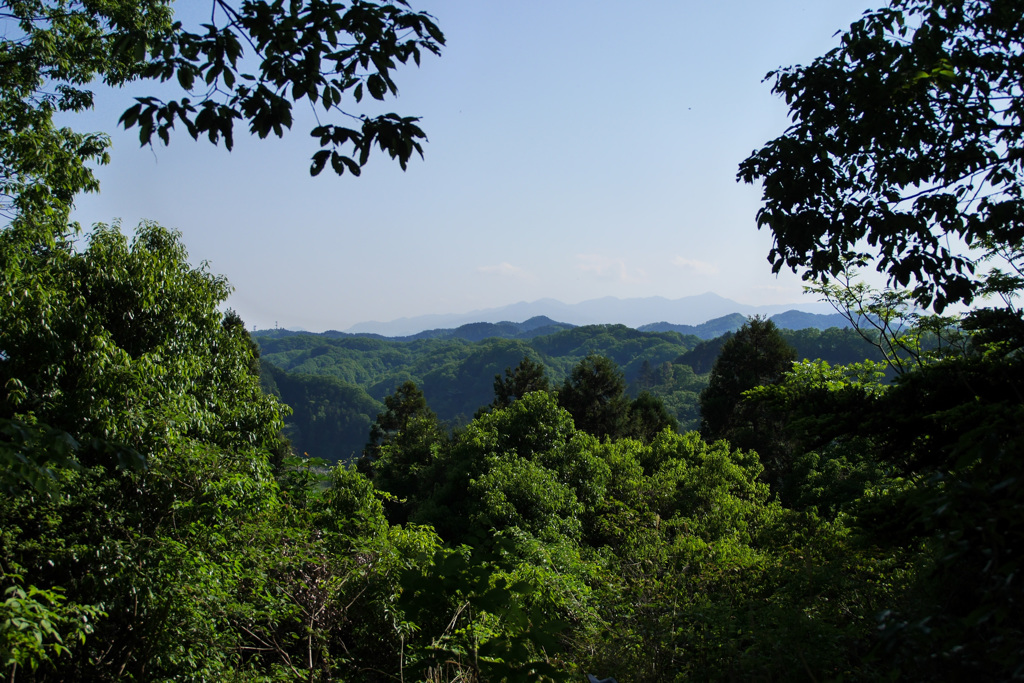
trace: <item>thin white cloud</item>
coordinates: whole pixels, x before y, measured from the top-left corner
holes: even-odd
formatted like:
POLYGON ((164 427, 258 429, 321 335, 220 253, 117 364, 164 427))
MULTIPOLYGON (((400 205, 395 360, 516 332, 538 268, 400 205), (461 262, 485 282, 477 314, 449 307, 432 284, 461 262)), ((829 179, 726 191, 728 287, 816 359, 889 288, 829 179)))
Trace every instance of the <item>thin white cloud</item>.
POLYGON ((789 294, 802 292, 802 289, 799 289, 793 286, 781 285, 759 285, 752 288, 759 291, 777 292, 789 294))
POLYGON ((601 279, 617 281, 626 284, 639 284, 648 282, 649 278, 643 269, 629 269, 624 260, 611 258, 598 254, 578 254, 576 269, 585 272, 592 273, 601 279))
POLYGON ((714 264, 693 259, 690 259, 677 255, 671 261, 673 265, 696 273, 702 275, 715 275, 719 273, 718 267, 714 264))
POLYGON ((503 262, 495 265, 478 266, 477 270, 478 272, 497 275, 503 277, 509 277, 525 279, 530 277, 530 273, 521 267, 515 266, 507 262, 503 262))

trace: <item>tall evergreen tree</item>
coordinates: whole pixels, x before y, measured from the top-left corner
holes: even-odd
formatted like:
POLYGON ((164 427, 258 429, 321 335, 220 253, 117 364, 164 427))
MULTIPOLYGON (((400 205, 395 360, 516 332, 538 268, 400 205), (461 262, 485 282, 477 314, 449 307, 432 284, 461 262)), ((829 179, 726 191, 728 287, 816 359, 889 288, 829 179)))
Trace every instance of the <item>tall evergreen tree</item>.
POLYGON ((649 443, 662 431, 666 428, 671 428, 674 432, 679 430, 678 420, 672 415, 661 398, 644 390, 630 405, 628 415, 629 425, 626 435, 649 443))
POLYGON ((371 429, 370 438, 358 467, 370 475, 378 488, 396 496, 399 500, 390 506, 388 511, 392 519, 403 522, 407 520, 408 512, 429 488, 428 484, 438 452, 448 443, 448 435, 435 414, 428 406, 422 391, 412 381, 406 381, 395 392, 384 400, 386 410, 378 415, 371 429))
POLYGON ((495 398, 489 408, 498 409, 508 407, 513 402, 528 393, 536 391, 548 391, 551 387, 543 365, 532 360, 525 355, 515 369, 506 368, 504 378, 495 374, 494 385, 495 398))
POLYGON ((559 391, 557 402, 572 415, 577 428, 601 438, 607 437, 616 438, 621 435, 627 424, 630 402, 625 392, 626 384, 622 372, 612 360, 606 357, 592 354, 577 363, 559 391))
POLYGON ((749 424, 751 416, 743 415, 739 408, 744 392, 758 386, 776 382, 796 359, 796 352, 784 339, 775 324, 766 318, 755 316, 725 343, 712 369, 708 385, 700 394, 701 420, 701 434, 709 441, 724 438, 735 441, 737 446, 748 448, 755 446, 759 426, 749 424))

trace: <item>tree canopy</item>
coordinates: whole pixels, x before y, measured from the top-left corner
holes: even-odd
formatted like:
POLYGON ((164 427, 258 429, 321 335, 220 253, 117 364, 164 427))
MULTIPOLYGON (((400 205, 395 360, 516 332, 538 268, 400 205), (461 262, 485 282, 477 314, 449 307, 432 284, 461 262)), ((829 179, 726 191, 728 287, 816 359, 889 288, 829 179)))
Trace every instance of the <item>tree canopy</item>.
MULTIPOLYGON (((131 239, 102 224, 80 241, 65 220, 71 196, 90 178, 81 160, 103 153, 103 143, 52 128, 51 112, 89 99, 83 88, 94 75, 129 81, 164 63, 213 87, 191 124, 197 130, 207 101, 259 118, 233 95, 250 86, 293 101, 313 94, 277 91, 273 78, 315 35, 286 39, 307 20, 334 46, 333 21, 349 21, 353 37, 392 44, 369 28, 377 16, 399 21, 402 4, 243 1, 239 8, 214 0, 209 40, 179 32, 164 1, 0 0, 11 17, 36 16, 0 46, 0 95, 4 190, 15 219, 0 234, 0 664, 8 681, 294 680, 571 681, 595 671, 625 680, 894 680, 909 672, 923 680, 1017 680, 1024 648, 1024 599, 1016 550, 1024 546, 1024 482, 1020 476, 1024 415, 1024 318, 1011 307, 974 314, 956 328, 958 345, 920 352, 890 384, 877 363, 800 363, 773 323, 756 317, 720 344, 688 350, 678 333, 645 334, 619 326, 579 328, 530 340, 411 341, 403 351, 373 339, 277 338, 274 356, 356 376, 387 395, 375 422, 357 418, 375 403, 361 390, 335 379, 268 372, 262 387, 307 405, 299 436, 307 438, 347 419, 370 431, 365 470, 284 455, 283 407, 261 388, 259 349, 237 314, 220 310, 230 288, 225 280, 190 264, 178 233, 144 222, 131 239), (705 433, 676 434, 662 395, 680 402, 701 383, 692 369, 718 355, 701 402, 705 433), (482 404, 495 371, 509 367, 494 383, 495 405, 451 432, 428 404, 453 406, 452 388, 465 383, 482 404), (267 57, 248 87, 227 77, 236 30, 267 57), (627 379, 658 394, 626 395, 627 379), (548 368, 562 388, 546 392, 548 368)), ((903 294, 878 298, 857 288, 843 292, 850 316, 876 317, 886 344, 917 352, 938 321, 902 311, 903 294)), ((896 1, 889 14, 911 20, 906 46, 946 20, 1021 23, 1011 3, 896 1)), ((857 353, 841 336, 793 336, 804 348, 857 353)), ((993 213, 1014 192, 1004 189, 962 210, 993 213)), ((1017 253, 1012 214, 1005 243, 986 232, 980 246, 1017 253)), ((153 118, 157 137, 182 120, 180 103, 153 118)), ((997 105, 1008 123, 1023 97, 1018 82, 997 105)), ((941 68, 913 81, 930 94, 945 77, 941 68)), ((934 278, 917 295, 948 296, 934 278)), ((964 39, 986 36, 984 22, 967 28, 964 39)), ((889 265, 907 262, 897 239, 889 265)), ((362 68, 381 69, 371 54, 362 68)))
POLYGON ((622 372, 612 360, 606 357, 592 354, 580 361, 565 380, 558 393, 558 401, 572 416, 578 428, 599 437, 619 436, 626 427, 630 401, 626 393, 626 383, 622 372))
POLYGON ((495 375, 494 382, 494 391, 495 397, 489 407, 499 409, 507 407, 516 400, 533 391, 548 391, 550 387, 550 382, 546 375, 543 365, 530 359, 525 355, 515 369, 506 367, 504 378, 500 375, 495 375))
POLYGON ((153 96, 143 96, 120 117, 125 128, 137 127, 142 144, 150 144, 155 136, 167 145, 177 124, 191 136, 232 148, 235 123, 245 122, 253 135, 283 135, 293 124, 292 106, 305 99, 332 118, 310 130, 321 149, 313 155, 311 171, 316 176, 329 162, 335 172, 359 174, 375 146, 405 167, 426 137, 414 118, 391 113, 371 116, 353 110, 366 96, 379 101, 399 92, 392 74, 400 64, 419 63, 423 52, 438 54, 445 38, 429 14, 412 11, 405 1, 332 3, 311 0, 290 2, 209 0, 209 21, 194 29, 175 19, 171 0, 118 0, 103 3, 57 0, 0 3, 4 36, 0 43, 0 199, 0 210, 11 218, 31 212, 35 221, 50 215, 60 226, 76 193, 98 188, 89 163, 106 163, 109 139, 102 133, 82 134, 54 124, 58 112, 79 112, 94 106, 90 84, 97 79, 114 86, 140 80, 177 82, 185 95, 165 101, 153 96))
POLYGON ((776 273, 784 267, 804 271, 807 279, 828 279, 840 274, 848 263, 863 257, 875 259, 892 284, 911 288, 918 303, 941 310, 950 303, 969 302, 986 287, 975 272, 979 257, 1005 258, 1019 276, 1024 235, 1024 110, 1020 87, 1024 74, 1024 13, 1016 0, 894 0, 888 7, 867 13, 842 36, 841 45, 810 64, 773 71, 774 91, 786 98, 793 123, 784 134, 753 153, 738 169, 741 180, 762 183, 764 204, 757 222, 775 235, 769 258, 776 273))
POLYGON ((754 317, 725 342, 712 368, 708 385, 700 394, 700 403, 702 419, 701 432, 709 440, 724 438, 735 438, 735 431, 744 421, 737 411, 744 393, 753 388, 776 381, 791 367, 796 358, 796 352, 781 335, 772 321, 754 317))

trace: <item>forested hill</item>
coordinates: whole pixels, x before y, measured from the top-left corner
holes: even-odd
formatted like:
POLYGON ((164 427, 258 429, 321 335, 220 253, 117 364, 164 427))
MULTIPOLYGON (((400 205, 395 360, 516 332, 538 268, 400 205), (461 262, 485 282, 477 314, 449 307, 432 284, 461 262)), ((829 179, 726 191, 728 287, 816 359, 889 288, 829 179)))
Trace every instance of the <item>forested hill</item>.
POLYGON ((270 337, 285 337, 297 334, 313 334, 328 338, 342 338, 355 337, 401 341, 414 341, 424 339, 463 339, 471 341, 477 341, 493 337, 506 338, 530 338, 576 327, 572 324, 557 322, 544 316, 536 316, 520 323, 505 321, 496 323, 482 322, 470 323, 454 328, 442 328, 427 330, 411 335, 401 336, 388 336, 372 333, 350 333, 333 330, 329 330, 322 333, 312 333, 282 329, 273 329, 254 331, 254 335, 270 337))
MULTIPOLYGON (((728 332, 735 332, 747 321, 748 317, 738 313, 728 315, 713 319, 699 325, 684 325, 661 322, 644 325, 637 328, 637 330, 655 332, 674 331, 686 335, 693 335, 706 340, 712 339, 728 332)), ((849 320, 839 313, 827 314, 818 314, 795 310, 791 310, 768 317, 778 328, 784 330, 799 330, 811 328, 822 330, 833 328, 851 328, 849 320)))
MULTIPOLYGON (((288 421, 288 433, 297 451, 334 461, 347 461, 360 452, 384 398, 404 382, 413 381, 423 392, 431 409, 450 425, 462 425, 494 398, 494 378, 526 357, 543 365, 552 382, 561 382, 578 362, 591 353, 609 357, 623 371, 631 397, 646 391, 661 399, 684 431, 696 428, 699 422, 698 395, 707 383, 707 374, 726 337, 721 335, 708 340, 675 332, 646 332, 618 325, 572 327, 545 335, 539 332, 560 325, 548 319, 535 319, 521 323, 468 325, 442 337, 421 335, 407 340, 338 333, 315 334, 278 330, 252 335, 261 348, 264 387, 294 409, 288 421), (471 327, 475 336, 486 328, 514 332, 518 336, 466 339, 453 333, 471 327)), ((781 330, 800 357, 841 363, 877 357, 874 349, 850 329, 825 329, 781 330)), ((709 320, 708 329, 720 323, 709 320)))
MULTIPOLYGON (((741 163, 737 177, 763 193, 755 222, 772 233, 769 261, 854 317, 869 313, 877 347, 840 328, 788 330, 755 316, 734 333, 723 320, 708 340, 686 328, 646 331, 615 325, 560 329, 553 320, 432 331, 408 340, 274 332, 252 339, 240 314, 224 307, 233 288, 205 262, 192 266, 182 234, 146 220, 123 232, 118 222, 83 230, 73 210, 79 194, 128 176, 92 172, 107 159, 112 137, 73 129, 109 112, 89 88, 127 85, 137 101, 119 119, 148 142, 203 137, 231 149, 234 129, 279 136, 293 123, 292 105, 318 104, 311 170, 357 176, 371 157, 390 156, 403 170, 427 139, 416 115, 380 114, 402 65, 439 52, 446 39, 430 14, 390 0, 217 2, 197 34, 194 3, 36 0, 0 3, 0 642, 0 679, 14 683, 148 683, 152 681, 530 683, 753 681, 967 681, 1019 683, 1024 677, 1024 243, 1024 14, 1021 0, 896 0, 859 18, 825 55, 768 77, 789 108, 791 126, 741 163), (856 266, 890 283, 880 291, 859 279, 856 266), (330 466, 321 459, 346 460, 367 445, 355 466, 330 466)), ((322 221, 339 227, 338 243, 392 278, 392 250, 365 249, 356 231, 385 230, 396 249, 415 249, 390 232, 396 216, 366 220, 334 201, 322 221)), ((281 224, 272 211, 252 225, 235 211, 242 198, 221 182, 214 202, 179 190, 184 208, 235 216, 249 236, 281 224)), ((557 17, 535 11, 508 28, 523 52, 565 35, 557 17)), ((594 300, 602 318, 634 323, 684 317, 649 313, 642 300, 594 300)), ((489 157, 524 148, 521 132, 488 116, 489 157)), ((616 11, 616 35, 646 34, 650 13, 616 11)), ((587 53, 563 65, 574 82, 607 75, 587 53)), ((609 248, 666 244, 629 230, 607 235, 609 248)), ((524 211, 550 221, 546 205, 523 192, 524 211)), ((552 110, 551 137, 580 125, 552 110)), ((430 219, 449 202, 417 202, 414 213, 430 219)), ((402 333, 469 322, 457 322, 403 323, 402 333)), ((571 191, 588 201, 600 188, 573 180, 571 191)), ((206 162, 185 152, 176 168, 197 170, 206 162)), ((386 177, 387 197, 417 195, 386 177)), ((314 303, 330 289, 312 286, 305 297, 314 303)), ((819 42, 796 28, 783 39, 819 42)), ((670 68, 658 80, 683 88, 670 68)), ((321 188, 334 197, 364 190, 321 188)))
MULTIPOLYGON (((388 336, 366 332, 350 333, 333 330, 317 333, 279 329, 255 330, 253 334, 262 337, 285 337, 297 334, 309 334, 329 338, 359 337, 400 341, 413 341, 423 339, 463 339, 475 342, 494 337, 527 339, 577 327, 570 323, 558 322, 546 316, 536 316, 520 323, 505 321, 495 323, 485 322, 468 323, 457 327, 432 329, 405 336, 388 336)), ((672 324, 665 321, 638 326, 637 330, 645 332, 677 332, 683 335, 691 335, 704 339, 712 339, 726 333, 738 330, 748 318, 740 313, 733 313, 695 325, 672 324)), ((839 313, 829 314, 818 314, 795 310, 789 310, 769 317, 778 328, 796 330, 811 328, 822 330, 834 327, 845 328, 850 326, 849 321, 839 313)))

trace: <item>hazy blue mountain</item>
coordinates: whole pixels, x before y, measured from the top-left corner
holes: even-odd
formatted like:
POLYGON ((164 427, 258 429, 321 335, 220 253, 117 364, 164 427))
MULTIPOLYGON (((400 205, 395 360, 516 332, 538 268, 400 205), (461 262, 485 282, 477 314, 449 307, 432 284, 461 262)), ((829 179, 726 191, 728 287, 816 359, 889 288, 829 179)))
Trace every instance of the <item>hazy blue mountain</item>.
POLYGON ((412 341, 422 339, 463 339, 469 341, 479 341, 490 338, 521 339, 526 339, 549 334, 576 327, 570 324, 557 322, 544 316, 536 316, 521 323, 502 321, 497 323, 481 322, 468 323, 453 329, 438 329, 424 331, 414 335, 392 338, 398 341, 412 341))
POLYGON ((737 331, 749 318, 737 312, 705 322, 699 325, 681 325, 664 322, 654 323, 638 327, 638 331, 649 332, 664 332, 673 331, 685 335, 693 335, 705 340, 715 338, 728 332, 737 331))
POLYGON ((542 299, 531 302, 521 302, 504 307, 477 310, 462 314, 416 316, 385 322, 373 321, 356 324, 346 331, 350 334, 376 334, 391 337, 413 336, 425 330, 454 329, 467 324, 485 322, 495 324, 511 320, 528 320, 534 317, 544 317, 577 326, 596 324, 621 324, 636 328, 662 320, 675 325, 696 325, 737 312, 743 316, 760 315, 771 316, 791 310, 813 313, 831 313, 833 309, 827 304, 821 303, 748 306, 709 292, 704 294, 676 299, 657 297, 623 299, 607 297, 585 301, 577 304, 566 304, 553 299, 542 299))
MULTIPOLYGON (((714 338, 726 333, 738 330, 746 321, 748 317, 737 312, 697 325, 681 325, 662 322, 639 326, 637 330, 656 332, 674 331, 684 335, 693 335, 706 340, 714 338)), ((793 330, 812 329, 825 330, 833 327, 842 328, 851 327, 849 321, 839 313, 826 314, 812 313, 796 310, 790 310, 785 312, 771 315, 770 319, 780 328, 793 330)))
POLYGON ((795 310, 791 310, 783 313, 771 316, 771 320, 780 328, 797 330, 813 328, 823 330, 834 327, 845 328, 852 327, 850 321, 841 314, 834 312, 830 314, 818 314, 795 310))

